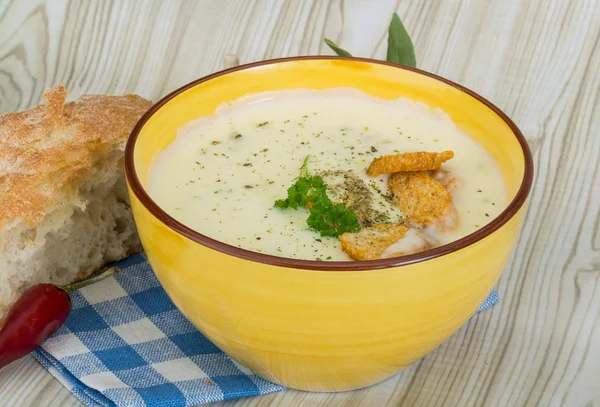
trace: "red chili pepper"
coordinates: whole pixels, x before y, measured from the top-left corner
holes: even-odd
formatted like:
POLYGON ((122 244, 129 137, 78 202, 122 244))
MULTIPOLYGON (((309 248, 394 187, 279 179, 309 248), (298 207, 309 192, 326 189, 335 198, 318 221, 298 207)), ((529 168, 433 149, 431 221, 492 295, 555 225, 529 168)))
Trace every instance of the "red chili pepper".
POLYGON ((0 368, 28 354, 40 345, 63 325, 67 318, 72 307, 70 292, 94 283, 112 275, 120 270, 116 267, 107 270, 99 276, 70 285, 64 286, 57 286, 50 284, 38 284, 27 290, 11 308, 6 318, 4 326, 0 332, 0 368))

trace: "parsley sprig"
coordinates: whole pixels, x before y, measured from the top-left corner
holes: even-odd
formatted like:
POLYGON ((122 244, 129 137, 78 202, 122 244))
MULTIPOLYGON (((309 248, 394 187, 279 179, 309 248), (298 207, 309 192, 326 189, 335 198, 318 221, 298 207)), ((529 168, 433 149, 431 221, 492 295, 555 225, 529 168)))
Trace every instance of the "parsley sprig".
POLYGON ((326 186, 322 178, 318 176, 309 176, 307 165, 310 156, 307 156, 300 170, 300 176, 292 186, 287 191, 288 195, 287 198, 275 201, 274 206, 281 209, 305 207, 309 209, 309 216, 306 222, 310 228, 318 232, 323 236, 331 236, 336 237, 346 232, 358 232, 360 228, 356 214, 350 210, 342 203, 334 204, 327 195, 326 186))

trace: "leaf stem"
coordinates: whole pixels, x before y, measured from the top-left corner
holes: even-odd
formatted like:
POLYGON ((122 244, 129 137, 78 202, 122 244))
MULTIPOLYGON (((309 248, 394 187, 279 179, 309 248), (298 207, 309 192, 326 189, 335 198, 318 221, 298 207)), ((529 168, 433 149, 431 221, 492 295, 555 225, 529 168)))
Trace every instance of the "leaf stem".
POLYGON ((308 164, 310 157, 310 155, 307 155, 304 160, 302 165, 300 168, 300 177, 307 177, 310 175, 308 169, 308 164))
POLYGON ((120 268, 116 266, 107 269, 100 274, 94 277, 84 280, 71 284, 60 286, 60 288, 69 293, 95 283, 103 280, 119 272, 120 272, 120 268))

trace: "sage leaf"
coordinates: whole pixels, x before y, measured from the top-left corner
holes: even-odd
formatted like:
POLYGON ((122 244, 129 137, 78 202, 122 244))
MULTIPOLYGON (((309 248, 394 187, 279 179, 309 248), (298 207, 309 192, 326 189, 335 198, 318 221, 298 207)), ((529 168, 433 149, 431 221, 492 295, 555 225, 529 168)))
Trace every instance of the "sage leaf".
POLYGON ((410 37, 396 12, 394 13, 388 31, 388 36, 387 61, 390 62, 416 67, 416 59, 414 51, 414 47, 410 37))
POLYGON ((326 38, 324 38, 324 41, 338 56, 351 57, 353 56, 347 51, 343 49, 336 44, 332 41, 326 38))

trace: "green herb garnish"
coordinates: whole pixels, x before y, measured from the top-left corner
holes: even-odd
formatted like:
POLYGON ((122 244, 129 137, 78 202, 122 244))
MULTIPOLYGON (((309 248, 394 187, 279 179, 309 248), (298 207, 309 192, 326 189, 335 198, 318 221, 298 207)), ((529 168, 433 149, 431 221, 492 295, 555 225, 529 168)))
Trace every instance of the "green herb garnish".
POLYGON ((312 204, 324 196, 326 197, 326 188, 321 177, 315 176, 313 177, 301 177, 287 190, 288 196, 286 199, 280 199, 274 202, 274 206, 283 209, 289 208, 296 209, 299 207, 309 207, 309 202, 312 204))
POLYGON ((331 236, 336 237, 346 232, 356 232, 360 230, 357 215, 343 204, 333 204, 327 195, 326 186, 322 178, 318 176, 310 176, 307 167, 309 156, 307 156, 300 170, 300 176, 292 186, 287 190, 288 195, 286 199, 282 199, 275 201, 274 206, 281 209, 305 207, 309 209, 309 216, 306 222, 310 228, 318 232, 323 236, 331 236))
POLYGON ((307 220, 307 224, 315 231, 319 231, 322 236, 331 236, 336 237, 347 232, 358 232, 360 229, 356 213, 350 210, 343 203, 333 204, 328 198, 321 202, 312 206, 309 210, 310 214, 307 220))

